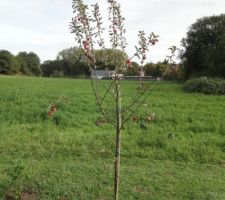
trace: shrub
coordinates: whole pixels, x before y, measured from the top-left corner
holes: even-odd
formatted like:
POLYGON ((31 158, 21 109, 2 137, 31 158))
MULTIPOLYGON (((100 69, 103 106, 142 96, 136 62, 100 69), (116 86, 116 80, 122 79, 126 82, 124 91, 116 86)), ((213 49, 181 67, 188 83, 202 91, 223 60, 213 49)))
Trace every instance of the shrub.
POLYGON ((221 79, 208 79, 205 77, 201 78, 200 78, 187 81, 184 86, 184 90, 188 92, 197 92, 207 94, 221 95, 225 95, 225 80, 221 79))

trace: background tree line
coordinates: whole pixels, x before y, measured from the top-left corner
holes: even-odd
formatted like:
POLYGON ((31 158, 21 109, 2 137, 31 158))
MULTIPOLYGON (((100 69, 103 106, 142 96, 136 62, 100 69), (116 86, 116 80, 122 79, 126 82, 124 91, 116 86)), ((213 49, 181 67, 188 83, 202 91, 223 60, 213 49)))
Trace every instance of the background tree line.
POLYGON ((33 52, 28 52, 30 53, 24 52, 19 52, 16 56, 6 50, 0 50, 0 74, 12 75, 13 74, 21 74, 38 76, 42 75, 42 72, 40 66, 40 59, 37 54, 36 54, 33 52))
MULTIPOLYGON (((204 17, 198 20, 189 27, 186 38, 183 38, 181 42, 183 48, 180 52, 179 57, 181 61, 178 65, 170 65, 167 60, 162 62, 154 63, 148 63, 144 66, 145 74, 146 76, 161 77, 167 80, 178 80, 204 76, 225 78, 225 14, 223 14, 218 16, 204 17)), ((75 77, 83 75, 88 76, 90 75, 89 68, 90 64, 87 58, 83 54, 81 49, 76 47, 65 49, 59 52, 55 60, 47 60, 41 64, 38 55, 32 52, 21 52, 14 56, 13 54, 6 50, 0 50, 0 74, 20 74, 40 76, 51 77, 75 77)), ((124 62, 124 58, 128 58, 128 56, 117 50, 107 49, 103 51, 99 50, 95 50, 96 58, 96 64, 100 70, 107 68, 110 70, 114 70, 117 64, 120 65, 120 63, 113 64, 115 57, 119 57, 118 62, 124 62)), ((125 75, 132 76, 138 75, 139 71, 139 66, 137 62, 132 62, 133 67, 128 70, 125 75)))
MULTIPOLYGON (((41 66, 42 71, 44 76, 62 77, 66 76, 67 77, 75 77, 83 75, 86 76, 90 76, 89 66, 90 66, 89 60, 85 57, 81 49, 75 47, 71 48, 65 49, 58 53, 56 60, 49 60, 44 62, 41 66)), ((182 78, 182 71, 179 65, 172 66, 171 68, 167 60, 163 62, 153 63, 148 63, 144 66, 145 76, 161 77, 167 80, 177 80, 182 78)), ((96 54, 96 65, 100 71, 106 68, 110 70, 115 70, 116 66, 124 62, 124 57, 128 59, 128 56, 117 50, 107 49, 103 52, 97 49, 94 53, 96 54), (113 60, 117 60, 119 63, 115 64, 113 60), (121 59, 114 59, 118 57, 121 59)), ((136 62, 132 62, 132 68, 128 69, 125 74, 127 76, 139 76, 140 65, 136 62)))
MULTIPOLYGON (((89 68, 91 63, 90 62, 83 53, 82 49, 75 47, 70 47, 72 48, 65 49, 59 52, 56 59, 54 60, 48 60, 44 62, 41 66, 42 71, 44 76, 52 76, 59 77, 63 76, 70 77, 76 77, 82 75, 87 76, 91 75, 90 74, 89 68)), ((124 62, 124 56, 126 60, 127 57, 129 57, 122 52, 118 50, 108 49, 107 49, 103 51, 101 50, 95 50, 94 52, 96 56, 96 66, 98 66, 98 69, 101 70, 108 68, 109 70, 113 70, 115 69, 117 64, 119 65, 119 63, 114 63, 114 60, 116 56, 117 58, 117 62, 124 62)))

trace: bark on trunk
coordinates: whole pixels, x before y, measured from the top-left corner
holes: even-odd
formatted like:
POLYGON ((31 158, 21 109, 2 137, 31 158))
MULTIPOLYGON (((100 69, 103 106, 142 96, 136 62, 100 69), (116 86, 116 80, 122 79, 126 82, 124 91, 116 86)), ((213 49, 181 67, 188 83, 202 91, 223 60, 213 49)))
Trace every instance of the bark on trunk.
POLYGON ((121 107, 121 92, 119 83, 117 81, 116 85, 117 103, 116 102, 117 110, 117 121, 116 138, 116 143, 115 160, 115 170, 114 183, 115 191, 114 189, 115 195, 115 200, 119 200, 119 191, 120 173, 120 157, 121 139, 121 128, 122 124, 121 107))

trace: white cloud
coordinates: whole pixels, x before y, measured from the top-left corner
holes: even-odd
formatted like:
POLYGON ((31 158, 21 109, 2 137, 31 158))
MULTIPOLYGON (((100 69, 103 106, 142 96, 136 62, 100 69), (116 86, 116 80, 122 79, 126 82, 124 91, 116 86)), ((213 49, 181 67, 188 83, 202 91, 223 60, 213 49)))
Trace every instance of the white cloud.
MULTIPOLYGON (((73 37, 70 33, 69 28, 69 23, 73 15, 71 5, 73 0, 0 0, 0 49, 7 49, 16 54, 20 51, 33 51, 39 54, 42 60, 51 59, 55 58, 58 51, 75 45, 73 37)), ((126 18, 127 35, 129 44, 127 53, 131 54, 137 37, 138 30, 146 30, 146 32, 155 32, 160 35, 160 43, 152 51, 150 59, 154 61, 163 60, 166 56, 168 47, 173 44, 179 45, 181 40, 185 35, 189 26, 198 18, 215 14, 220 14, 225 12, 225 0, 139 0, 119 0, 122 6, 123 13, 126 18)), ((106 0, 97 0, 103 11, 103 15, 107 18, 106 10, 107 6, 106 0)), ((93 4, 96 0, 87 0, 86 3, 93 4)))

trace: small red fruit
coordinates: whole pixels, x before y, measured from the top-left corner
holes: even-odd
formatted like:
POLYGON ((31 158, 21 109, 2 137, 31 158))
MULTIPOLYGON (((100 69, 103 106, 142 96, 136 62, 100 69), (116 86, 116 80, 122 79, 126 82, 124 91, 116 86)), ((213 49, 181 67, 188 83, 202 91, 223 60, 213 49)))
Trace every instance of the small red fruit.
POLYGON ((52 117, 55 112, 57 112, 57 109, 55 105, 52 105, 50 108, 49 113, 48 111, 48 116, 51 117, 52 117))
POLYGON ((132 65, 131 60, 129 58, 126 63, 129 69, 130 67, 131 69, 132 65))
POLYGON ((131 64, 131 60, 129 58, 127 61, 127 64, 131 64))
POLYGON ((138 117, 134 115, 132 117, 132 121, 135 122, 139 121, 138 120, 138 117))

